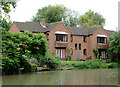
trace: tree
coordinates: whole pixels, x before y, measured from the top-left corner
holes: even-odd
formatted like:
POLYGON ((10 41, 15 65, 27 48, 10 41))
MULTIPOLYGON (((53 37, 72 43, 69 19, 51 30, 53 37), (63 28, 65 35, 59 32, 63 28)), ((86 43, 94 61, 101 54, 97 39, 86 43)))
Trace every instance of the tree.
POLYGON ((39 34, 32 34, 32 32, 26 31, 23 33, 11 33, 7 31, 5 30, 7 29, 2 28, 2 68, 3 74, 12 74, 19 73, 19 70, 21 67, 24 68, 24 72, 30 72, 32 71, 32 67, 28 60, 30 59, 28 58, 36 58, 38 61, 40 56, 44 56, 47 50, 47 40, 45 39, 45 35, 41 33, 39 34))
POLYGON ((77 26, 78 24, 78 16, 77 12, 73 11, 72 10, 67 8, 63 5, 52 5, 54 6, 50 5, 45 7, 44 7, 40 9, 38 9, 38 11, 36 15, 34 17, 33 15, 32 21, 36 22, 40 22, 41 19, 45 19, 47 23, 56 22, 62 21, 64 25, 65 24, 67 26, 77 26))
POLYGON ((9 30, 10 27, 12 22, 10 20, 10 15, 7 14, 11 11, 11 9, 16 7, 16 4, 17 0, 16 1, 10 2, 0 2, 1 5, 0 10, 1 8, 0 13, 0 25, 7 30, 9 30))
POLYGON ((65 7, 62 5, 56 5, 52 6, 51 5, 47 6, 42 8, 43 9, 38 9, 38 11, 36 15, 34 17, 33 15, 32 21, 39 22, 40 22, 41 19, 45 19, 47 23, 56 22, 63 20, 61 19, 65 17, 66 17, 65 12, 67 10, 66 7, 65 7))
POLYGON ((105 18, 104 20, 103 16, 96 12, 89 10, 89 11, 85 13, 85 14, 80 16, 79 21, 80 21, 79 24, 80 22, 80 27, 90 27, 98 25, 103 26, 105 25, 105 18))
POLYGON ((79 16, 78 12, 74 11, 70 9, 69 9, 65 12, 66 16, 63 20, 62 19, 63 24, 67 26, 72 26, 70 27, 75 26, 79 25, 79 16))
POLYGON ((110 38, 109 49, 108 50, 109 56, 112 60, 113 61, 117 61, 114 59, 118 59, 120 56, 120 30, 119 32, 115 32, 113 37, 110 38))

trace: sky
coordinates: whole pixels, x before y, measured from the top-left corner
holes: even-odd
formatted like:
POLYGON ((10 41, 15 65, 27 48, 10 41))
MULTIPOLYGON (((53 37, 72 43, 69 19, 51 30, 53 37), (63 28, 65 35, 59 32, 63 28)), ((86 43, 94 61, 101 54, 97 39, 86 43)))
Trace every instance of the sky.
POLYGON ((100 13, 105 19, 106 20, 105 23, 106 21, 104 28, 105 29, 109 30, 113 30, 116 31, 116 29, 118 26, 118 3, 120 0, 20 0, 17 2, 17 6, 10 14, 12 22, 13 21, 23 22, 27 21, 31 21, 31 18, 36 14, 38 9, 49 5, 61 4, 68 8, 72 10, 78 11, 80 15, 82 15, 89 10, 93 10, 92 11, 100 13))

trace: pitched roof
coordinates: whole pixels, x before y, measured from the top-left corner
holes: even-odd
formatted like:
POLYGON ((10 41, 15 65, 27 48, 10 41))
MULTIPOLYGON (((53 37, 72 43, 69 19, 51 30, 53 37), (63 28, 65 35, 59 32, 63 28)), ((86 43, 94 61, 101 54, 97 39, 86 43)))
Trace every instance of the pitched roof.
POLYGON ((31 32, 45 32, 49 31, 55 27, 59 22, 50 23, 46 23, 46 28, 43 28, 41 24, 38 22, 14 22, 20 30, 20 31, 24 31, 27 30, 31 32))
POLYGON ((90 35, 94 33, 94 32, 100 28, 100 26, 97 26, 93 27, 86 28, 74 27, 67 27, 69 31, 70 31, 72 35, 90 35))
POLYGON ((113 36, 115 31, 107 30, 106 31, 109 35, 111 38, 113 36))
MULTIPOLYGON (((56 25, 60 23, 61 22, 47 23, 46 24, 46 28, 43 28, 41 24, 38 22, 14 22, 16 25, 20 30, 21 31, 23 31, 27 30, 31 32, 37 32, 35 33, 42 32, 47 32, 53 29, 56 25)), ((70 31, 72 35, 91 35, 92 34, 102 26, 96 26, 87 28, 73 27, 67 27, 69 26, 65 27, 70 31)), ((113 36, 113 32, 115 31, 105 30, 110 36, 113 36)))
POLYGON ((44 32, 45 30, 41 25, 39 22, 14 22, 20 30, 21 31, 30 30, 28 31, 35 32, 44 32))

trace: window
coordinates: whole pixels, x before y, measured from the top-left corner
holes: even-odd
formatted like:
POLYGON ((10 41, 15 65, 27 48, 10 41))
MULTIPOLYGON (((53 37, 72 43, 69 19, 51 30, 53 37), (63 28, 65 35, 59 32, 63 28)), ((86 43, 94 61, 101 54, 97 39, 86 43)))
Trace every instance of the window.
POLYGON ((83 52, 84 55, 87 55, 87 49, 84 49, 83 52))
POLYGON ((49 40, 49 34, 47 34, 47 40, 49 40))
POLYGON ((75 43, 75 50, 77 50, 77 43, 75 43))
POLYGON ((107 38, 105 37, 97 37, 97 43, 107 43, 107 38))
POLYGON ((81 43, 79 43, 79 50, 81 50, 81 43))
POLYGON ((56 37, 56 41, 62 41, 67 42, 67 35, 63 35, 57 34, 56 37))
POLYGON ((72 56, 73 52, 73 49, 71 47, 70 49, 70 53, 72 56))
POLYGON ((83 42, 87 42, 87 37, 84 36, 83 38, 83 42))
POLYGON ((71 43, 73 41, 73 37, 71 35, 71 43))

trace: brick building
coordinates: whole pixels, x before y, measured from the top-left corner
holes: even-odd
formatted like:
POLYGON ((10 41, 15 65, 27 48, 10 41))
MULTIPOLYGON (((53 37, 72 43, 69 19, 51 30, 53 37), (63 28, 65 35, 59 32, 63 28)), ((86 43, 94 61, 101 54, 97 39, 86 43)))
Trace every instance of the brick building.
POLYGON ((93 60, 95 57, 93 51, 93 49, 98 49, 99 52, 98 57, 99 58, 107 58, 107 52, 106 52, 108 48, 109 38, 109 37, 113 35, 113 31, 103 29, 103 27, 99 26, 91 27, 87 28, 73 27, 69 27, 65 26, 62 22, 46 23, 44 19, 39 23, 40 22, 13 22, 13 23, 9 31, 10 32, 14 32, 12 33, 19 32, 24 32, 26 30, 31 31, 33 33, 40 33, 40 32, 45 34, 48 41, 49 52, 53 54, 54 54, 58 55, 61 60, 65 60, 68 55, 70 55, 72 60, 86 60, 89 55, 93 60))

